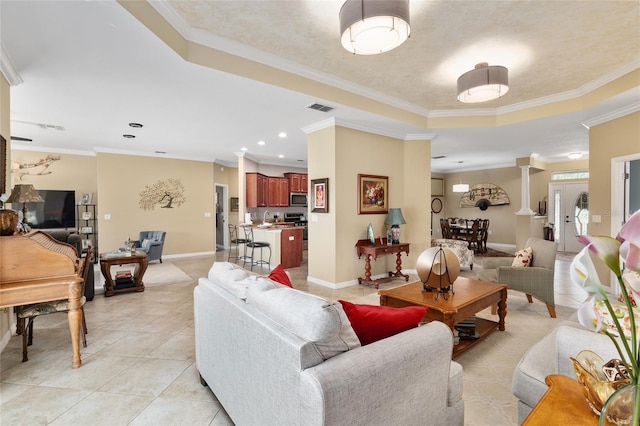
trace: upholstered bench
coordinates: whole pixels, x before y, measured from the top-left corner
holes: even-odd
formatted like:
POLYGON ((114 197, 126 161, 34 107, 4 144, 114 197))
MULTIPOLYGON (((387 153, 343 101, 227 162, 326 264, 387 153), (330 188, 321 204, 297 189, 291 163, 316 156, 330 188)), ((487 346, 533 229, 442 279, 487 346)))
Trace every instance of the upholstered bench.
POLYGON ((468 248, 468 243, 462 240, 450 239, 438 238, 431 240, 431 246, 434 247, 440 246, 452 250, 456 255, 460 263, 460 267, 468 267, 472 270, 473 269, 474 255, 474 251, 468 248))

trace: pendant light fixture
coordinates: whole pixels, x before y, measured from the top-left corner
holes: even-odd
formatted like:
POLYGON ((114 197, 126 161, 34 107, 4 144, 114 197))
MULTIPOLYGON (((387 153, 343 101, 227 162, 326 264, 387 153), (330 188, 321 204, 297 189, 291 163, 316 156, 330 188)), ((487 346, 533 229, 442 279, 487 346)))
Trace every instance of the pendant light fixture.
MULTIPOLYGON (((452 188, 452 192, 457 193, 461 193, 468 192, 469 190, 469 185, 467 184, 463 184, 460 175, 460 183, 458 184, 454 184, 452 188)), ((463 162, 458 162, 461 163, 463 162)))
POLYGON ((339 13, 341 37, 341 43, 346 50, 354 54, 365 55, 372 55, 387 52, 399 46, 410 37, 409 0, 347 0, 343 5, 339 13))
POLYGON ((503 66, 490 66, 485 62, 476 65, 474 69, 465 73, 458 78, 457 83, 458 94, 457 99, 464 103, 477 103, 484 102, 496 99, 504 95, 509 91, 508 80, 508 69, 503 66))

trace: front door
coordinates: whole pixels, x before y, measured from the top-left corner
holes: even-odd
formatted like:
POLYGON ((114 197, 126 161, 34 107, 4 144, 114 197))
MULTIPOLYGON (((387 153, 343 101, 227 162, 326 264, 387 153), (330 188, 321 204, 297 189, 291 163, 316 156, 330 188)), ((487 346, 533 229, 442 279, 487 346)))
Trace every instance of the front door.
POLYGON ((574 182, 572 183, 554 183, 549 185, 549 215, 549 221, 553 223, 554 238, 558 243, 558 251, 577 253, 585 246, 577 240, 576 236, 587 234, 587 230, 589 218, 588 191, 588 184, 585 182, 574 182))

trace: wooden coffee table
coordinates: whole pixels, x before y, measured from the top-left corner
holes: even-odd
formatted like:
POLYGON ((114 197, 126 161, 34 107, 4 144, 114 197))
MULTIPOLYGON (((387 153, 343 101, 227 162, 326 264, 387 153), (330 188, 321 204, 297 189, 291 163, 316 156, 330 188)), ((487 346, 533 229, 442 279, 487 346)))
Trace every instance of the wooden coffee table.
POLYGON ((435 298, 436 292, 422 292, 423 287, 422 282, 418 281, 391 289, 379 291, 380 299, 380 305, 394 307, 417 306, 429 307, 424 317, 426 321, 441 321, 447 325, 453 330, 455 324, 474 315, 484 309, 497 304, 499 321, 496 322, 477 317, 475 327, 479 337, 471 340, 462 340, 454 346, 453 357, 457 356, 481 341, 488 335, 497 329, 503 331, 505 327, 505 318, 507 311, 507 285, 492 283, 458 276, 453 285, 454 294, 449 293, 446 301, 441 293, 437 300, 435 298))

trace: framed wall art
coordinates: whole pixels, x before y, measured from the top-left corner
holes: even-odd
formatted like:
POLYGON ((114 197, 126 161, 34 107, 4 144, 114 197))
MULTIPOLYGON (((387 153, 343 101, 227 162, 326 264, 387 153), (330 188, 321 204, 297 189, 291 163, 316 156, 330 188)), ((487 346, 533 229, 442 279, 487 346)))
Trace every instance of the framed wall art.
POLYGON ((388 177, 375 175, 358 174, 358 214, 388 214, 389 198, 388 177))
POLYGON ((312 208, 312 212, 323 213, 329 213, 329 193, 328 178, 323 178, 321 179, 313 179, 311 182, 312 208))
POLYGON ((83 193, 81 200, 81 204, 84 205, 90 205, 92 201, 93 193, 83 193))
POLYGON ((237 197, 230 197, 230 211, 233 212, 238 212, 239 210, 239 198, 237 197))

